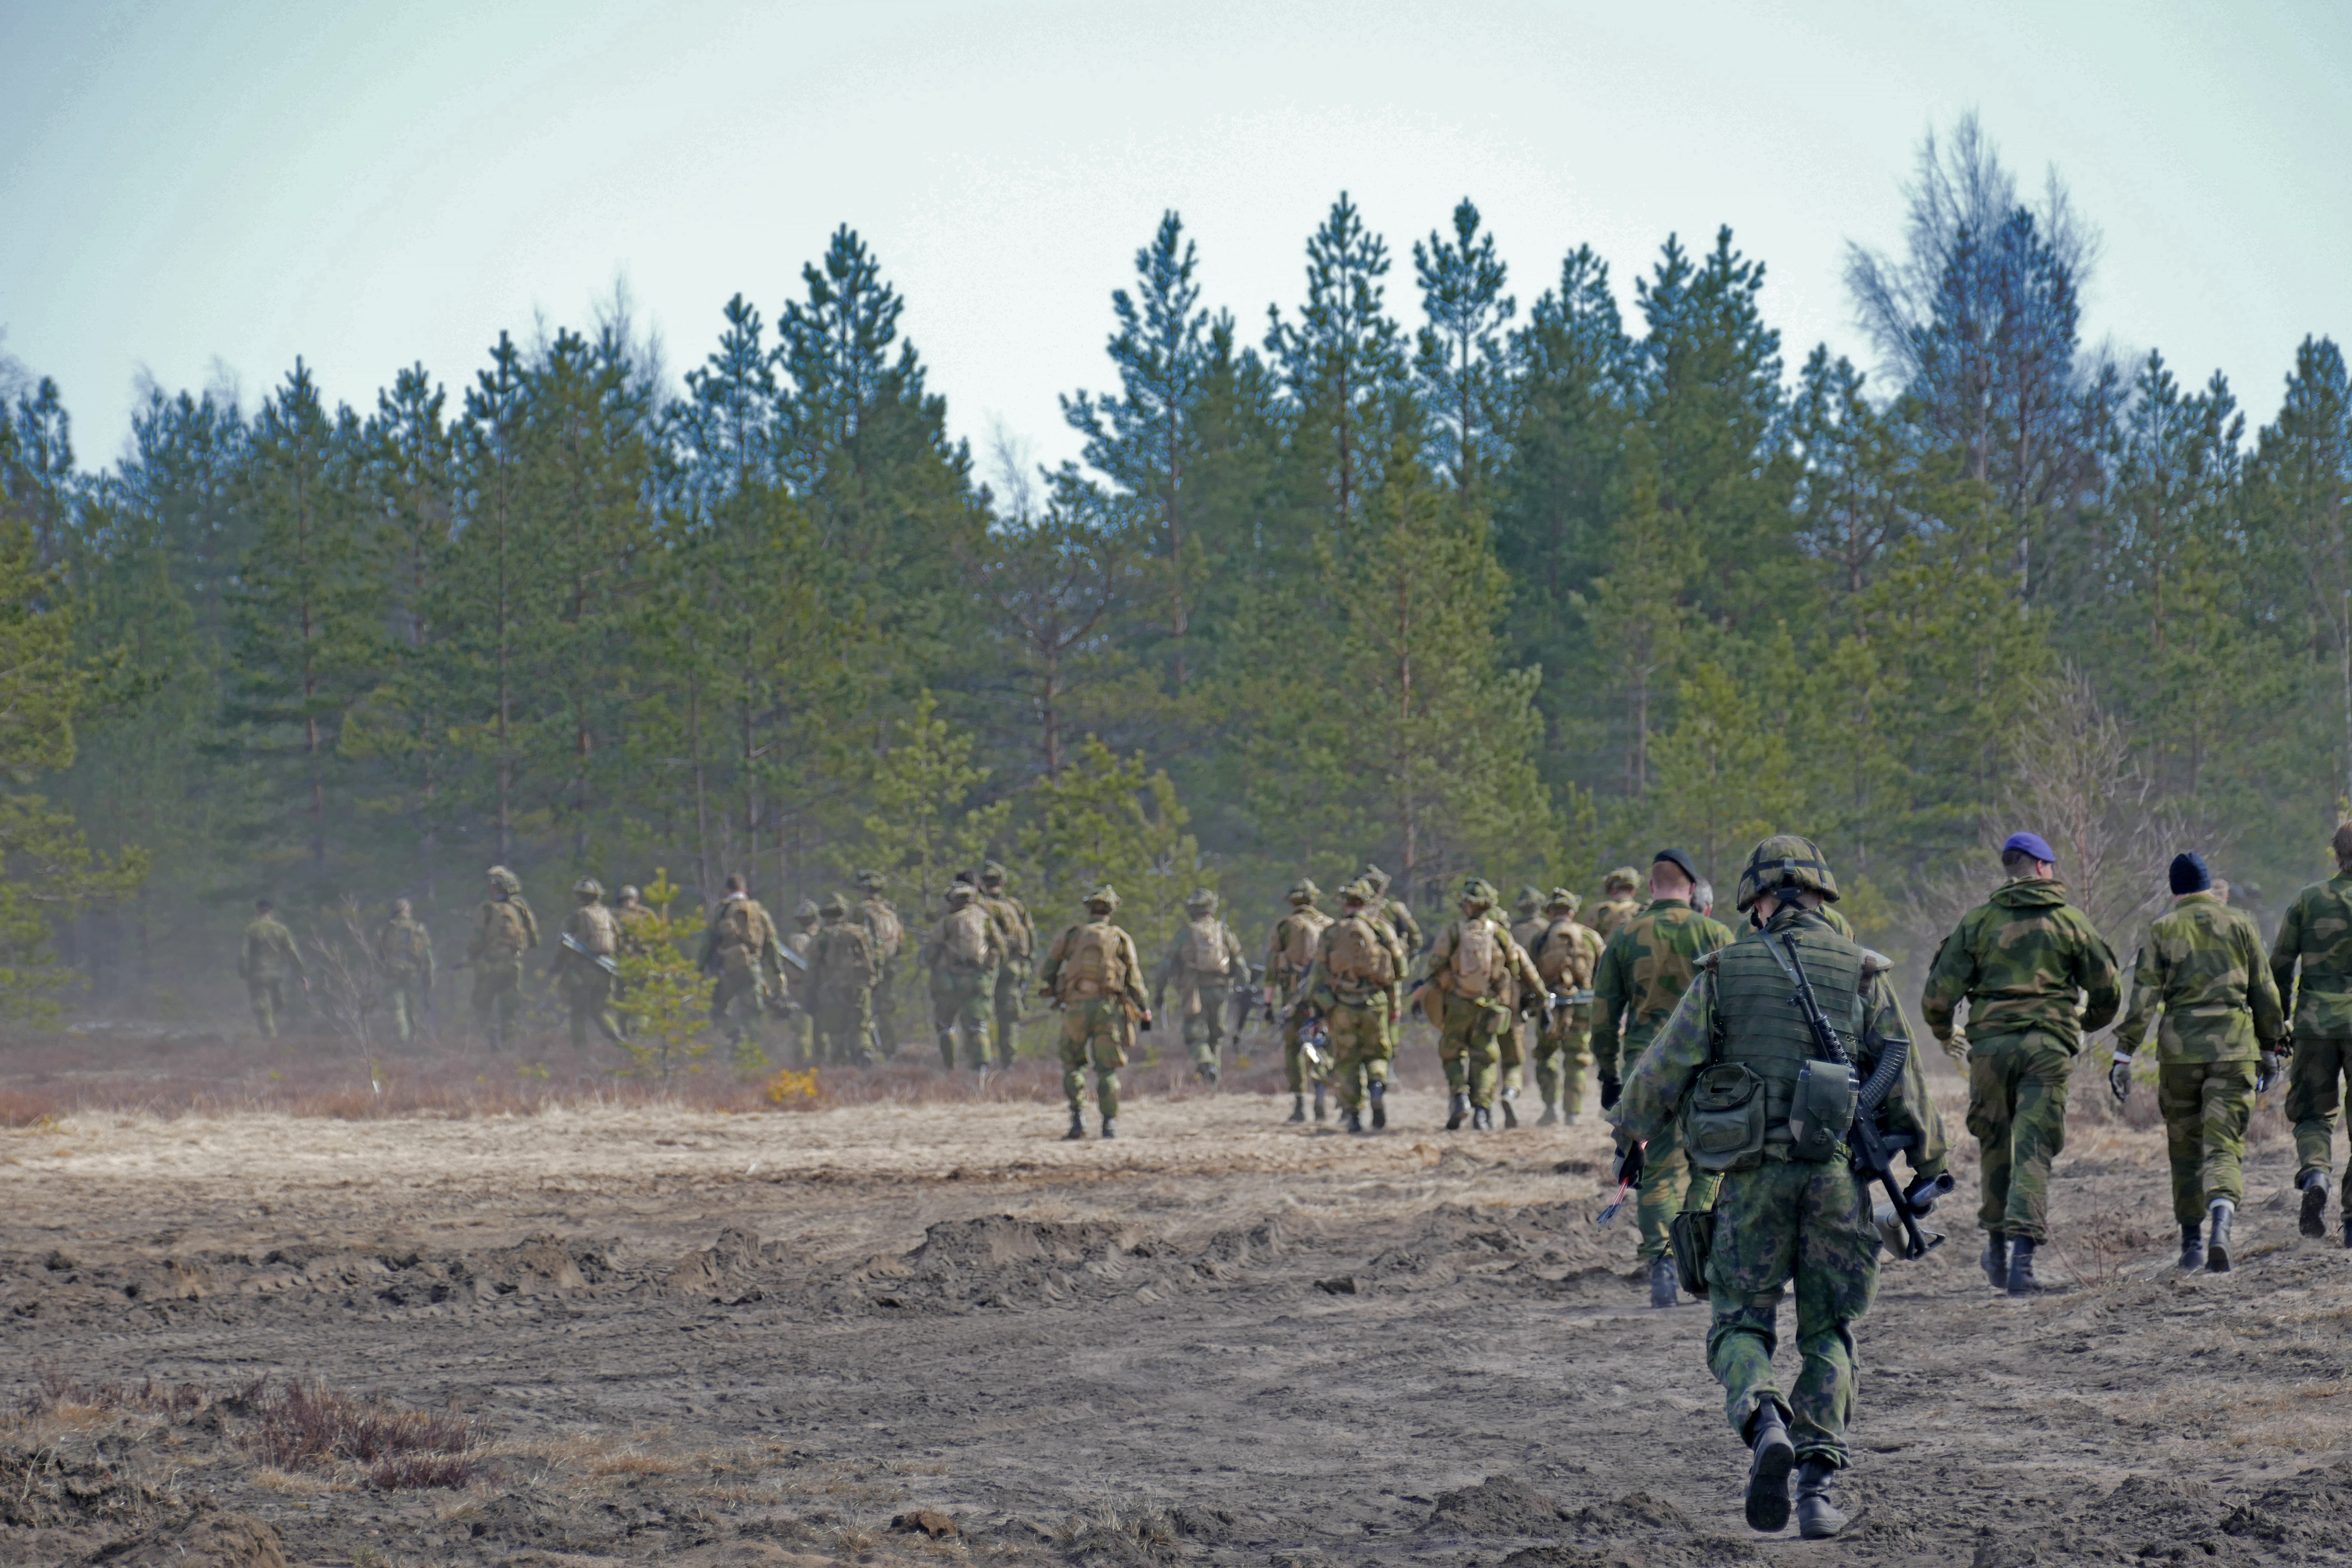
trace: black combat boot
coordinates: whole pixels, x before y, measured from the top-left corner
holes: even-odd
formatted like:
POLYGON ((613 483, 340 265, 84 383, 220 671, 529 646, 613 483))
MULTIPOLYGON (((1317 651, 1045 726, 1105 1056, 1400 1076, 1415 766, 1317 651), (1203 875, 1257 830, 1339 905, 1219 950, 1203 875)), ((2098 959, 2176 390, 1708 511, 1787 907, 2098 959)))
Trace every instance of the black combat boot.
POLYGON ((1559 1108, 1555 1102, 1547 1101, 1543 1111, 1537 1124, 1538 1128, 1557 1125, 1560 1119, 1559 1108))
POLYGON ((1505 1130, 1516 1130, 1519 1125, 1514 1104, 1517 1093, 1516 1089, 1506 1089, 1500 1093, 1499 1101, 1505 1130))
POLYGON ((1791 1512, 1788 1479, 1797 1459, 1783 1417, 1777 1406, 1768 1403, 1759 1408, 1750 1425, 1751 1468, 1745 1500, 1745 1519, 1752 1529, 1770 1533, 1786 1527, 1791 1512))
POLYGON ((1322 1123, 1328 1120, 1327 1099, 1327 1087, 1318 1081, 1314 1087, 1313 1121, 1317 1123, 1322 1123))
POLYGON ((1801 1538, 1808 1540, 1821 1540, 1837 1536, 1847 1522, 1847 1517, 1832 1503, 1828 1496, 1831 1483, 1838 1468, 1826 1459, 1815 1457, 1806 1458, 1798 1470, 1796 1514, 1801 1538))
POLYGON ((1386 1125, 1385 1097, 1386 1084, 1384 1079, 1373 1079, 1370 1084, 1369 1092, 1371 1109, 1371 1126, 1375 1131, 1384 1129, 1386 1125))
POLYGON ((1304 1094, 1294 1094, 1294 1103, 1292 1110, 1286 1121, 1292 1124, 1302 1124, 1307 1121, 1306 1098, 1304 1094))
POLYGON ((2209 1208, 2210 1236, 2206 1250, 2206 1270, 2211 1272, 2228 1272, 2231 1266, 2231 1234, 2235 1207, 2234 1202, 2226 1198, 2215 1198, 2209 1208))
POLYGON ((2322 1169, 2305 1173, 2298 1184, 2303 1193, 2299 1220, 2299 1232, 2305 1237, 2322 1238, 2326 1235, 2326 1211, 2330 1191, 2329 1174, 2322 1169))
POLYGON ((1083 1141, 1087 1135, 1083 1113, 1081 1110, 1074 1108, 1071 1112, 1071 1120, 1069 1128, 1064 1136, 1064 1141, 1083 1141))
POLYGON ((1451 1098, 1446 1131, 1458 1131, 1470 1115, 1470 1104, 1467 1093, 1456 1092, 1451 1098))
MULTIPOLYGON (((1677 1292, 1678 1281, 1672 1258, 1661 1257, 1651 1260, 1649 1274, 1651 1306, 1654 1309, 1664 1309, 1677 1306, 1679 1299, 1677 1292)), ((1785 1523, 1785 1510, 1781 1517, 1785 1523)))
POLYGON ((1349 1110, 1344 1112, 1343 1121, 1346 1131, 1354 1135, 1364 1135, 1366 1131, 1360 1112, 1354 1110, 1349 1110))
POLYGON ((2206 1260, 2206 1252, 2201 1226, 2192 1223, 2181 1226, 2181 1244, 2179 1266, 2182 1270, 2196 1270, 2204 1268, 2206 1260))
POLYGON ((1117 1121, 1115 1118, 1106 1114, 1101 1122, 1101 1137, 1106 1140, 1111 1140, 1117 1137, 1117 1121))
POLYGON ((2013 1298, 2028 1297, 2038 1293, 2042 1288, 2036 1280, 2033 1263, 2036 1243, 2029 1238, 2016 1237, 2011 1240, 2009 1247, 2010 1257, 2005 1286, 2008 1294, 2013 1298))
POLYGON ((1979 1263, 1992 1287, 1997 1289, 2006 1289, 2009 1276, 2008 1242, 2004 1233, 1990 1230, 1987 1235, 1987 1244, 1979 1263))
POLYGON ((1474 1107, 1471 1123, 1471 1127, 1474 1131, 1492 1131, 1495 1126, 1494 1115, 1490 1107, 1474 1107))

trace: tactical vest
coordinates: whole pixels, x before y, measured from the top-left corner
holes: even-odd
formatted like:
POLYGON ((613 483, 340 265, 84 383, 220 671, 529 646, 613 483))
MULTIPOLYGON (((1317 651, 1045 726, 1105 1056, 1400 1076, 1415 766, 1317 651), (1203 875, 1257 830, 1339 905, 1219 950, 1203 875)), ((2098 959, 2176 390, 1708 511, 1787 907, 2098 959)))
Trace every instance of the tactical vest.
MULTIPOLYGON (((1687 1099, 1686 1135, 1694 1163, 1711 1170, 1739 1169, 1754 1164, 1769 1142, 1787 1151, 1792 1138, 1790 1121, 1800 1079, 1809 1062, 1826 1061, 1798 1001, 1796 986, 1774 952, 1784 931, 1775 931, 1733 943, 1715 953, 1717 1037, 1709 1065, 1687 1099), (1754 1100, 1738 1100, 1737 1086, 1748 1080, 1727 1066, 1753 1075, 1754 1100), (1746 1134, 1735 1142, 1728 1134, 1737 1123, 1745 1123, 1746 1134)), ((1791 927, 1806 979, 1850 1060, 1859 1059, 1859 1043, 1847 1034, 1855 1017, 1864 973, 1864 951, 1822 926, 1791 927)), ((1816 1074, 1835 1074, 1835 1063, 1826 1063, 1816 1074)))

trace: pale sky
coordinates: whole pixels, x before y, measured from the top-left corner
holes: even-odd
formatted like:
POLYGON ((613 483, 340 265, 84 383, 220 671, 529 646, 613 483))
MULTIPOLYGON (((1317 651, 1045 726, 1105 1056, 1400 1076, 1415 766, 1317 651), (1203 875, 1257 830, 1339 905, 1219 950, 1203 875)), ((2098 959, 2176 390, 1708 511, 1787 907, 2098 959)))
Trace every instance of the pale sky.
POLYGON ((399 367, 419 360, 457 395, 501 328, 583 323, 623 277, 679 373, 710 351, 727 297, 743 290, 771 321, 839 222, 862 231, 908 303, 903 322, 977 450, 998 421, 1047 460, 1076 455, 1055 395, 1108 382, 1108 299, 1166 207, 1179 208, 1200 245, 1206 300, 1233 310, 1255 343, 1268 303, 1301 297, 1305 237, 1343 187, 1392 246, 1391 310, 1417 325, 1409 250, 1469 194, 1497 233, 1523 311, 1580 241, 1609 258, 1623 301, 1669 232, 1703 250, 1721 222, 1769 268, 1765 300, 1792 370, 1816 341, 1868 361, 1840 279, 1844 243, 1894 244, 1917 139, 1971 108, 2029 188, 2054 163, 2105 243, 2087 299, 2088 337, 2161 350, 2191 384, 2224 369, 2256 424, 2273 416, 2295 344, 2306 332, 2352 339, 2352 4, 2284 3, 1612 5, 835 4, 182 4, 0 1, 0 348, 63 385, 85 467, 121 450, 139 376, 201 387, 224 365, 252 405, 302 354, 332 396, 365 408, 399 367))

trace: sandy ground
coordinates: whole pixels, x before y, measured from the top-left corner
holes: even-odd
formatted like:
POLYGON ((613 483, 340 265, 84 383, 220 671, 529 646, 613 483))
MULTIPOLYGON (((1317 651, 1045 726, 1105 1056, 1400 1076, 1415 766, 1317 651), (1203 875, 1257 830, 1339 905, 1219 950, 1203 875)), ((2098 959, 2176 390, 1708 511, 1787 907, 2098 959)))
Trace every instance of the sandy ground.
POLYGON ((1398 1094, 1390 1133, 1364 1140, 1282 1123, 1288 1101, 1254 1093, 1131 1102, 1117 1143, 1066 1144, 1052 1104, 890 1104, 769 1115, 606 1108, 462 1120, 81 1115, 0 1133, 0 1288, 11 1410, 0 1444, 0 1563, 744 1563, 989 1559, 1087 1563, 1655 1565, 1783 1562, 2352 1562, 2352 1253, 2295 1237, 2288 1152, 2274 1133, 2255 1153, 2235 1273, 2177 1276, 2157 1133, 2085 1113, 2059 1170, 2053 1294, 2012 1304, 1977 1272, 1972 1152, 1949 1244, 1918 1265, 1890 1265, 1859 1335, 1865 1370, 1841 1542, 1753 1537, 1738 1514, 1744 1464, 1702 1361, 1705 1309, 1647 1310, 1629 1221, 1597 1231, 1606 1152, 1599 1127, 1446 1135, 1437 1094, 1398 1094), (380 1489, 356 1464, 287 1472, 256 1462, 242 1389, 258 1373, 300 1376, 474 1419, 479 1477, 471 1487, 380 1489), (197 1389, 173 1408, 100 1395, 149 1377, 197 1389), (36 1398, 43 1373, 79 1391, 36 1398))

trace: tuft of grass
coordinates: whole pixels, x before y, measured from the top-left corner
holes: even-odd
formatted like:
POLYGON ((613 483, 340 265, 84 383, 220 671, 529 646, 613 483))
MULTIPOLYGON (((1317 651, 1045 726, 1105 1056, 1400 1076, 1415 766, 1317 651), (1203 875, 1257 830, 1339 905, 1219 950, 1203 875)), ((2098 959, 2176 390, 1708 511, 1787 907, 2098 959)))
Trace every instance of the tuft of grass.
POLYGON ((34 1389, 22 1401, 26 1415, 41 1416, 78 1410, 144 1413, 169 1415, 188 1414, 201 1407, 209 1396, 206 1391, 194 1384, 163 1385, 149 1375, 136 1385, 125 1383, 87 1387, 70 1375, 51 1368, 37 1373, 34 1389))
POLYGON ((255 1410, 255 1423, 245 1441, 258 1458, 283 1470, 325 1469, 348 1461, 372 1467, 371 1480, 383 1489, 468 1485, 476 1474, 470 1422, 454 1411, 437 1414, 399 1409, 383 1401, 297 1379, 278 1391, 261 1386, 246 1403, 255 1410))

